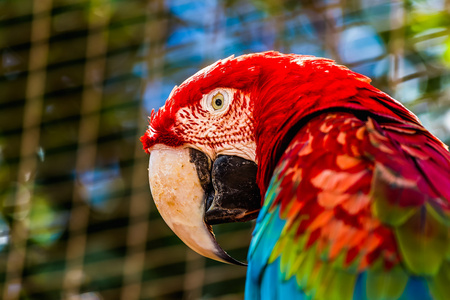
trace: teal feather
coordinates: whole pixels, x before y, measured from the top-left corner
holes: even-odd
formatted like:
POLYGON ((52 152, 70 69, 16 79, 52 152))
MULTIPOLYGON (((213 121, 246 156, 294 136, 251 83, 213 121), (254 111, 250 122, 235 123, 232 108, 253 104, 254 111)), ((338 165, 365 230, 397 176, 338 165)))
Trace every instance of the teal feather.
POLYGON ((274 248, 287 222, 280 218, 280 207, 270 210, 277 193, 280 184, 275 175, 265 197, 265 203, 259 214, 253 235, 249 250, 248 258, 249 266, 248 264, 245 299, 297 299, 302 300, 307 298, 298 285, 294 276, 288 280, 284 280, 284 275, 281 271, 280 258, 269 264, 269 259, 274 248))

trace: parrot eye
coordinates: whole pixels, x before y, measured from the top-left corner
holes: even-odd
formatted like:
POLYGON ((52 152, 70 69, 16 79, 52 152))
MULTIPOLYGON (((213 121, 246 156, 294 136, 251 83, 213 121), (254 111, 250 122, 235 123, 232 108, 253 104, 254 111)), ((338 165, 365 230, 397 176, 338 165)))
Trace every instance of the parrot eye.
POLYGON ((212 91, 202 99, 202 106, 210 112, 214 114, 221 114, 226 112, 228 107, 230 103, 230 94, 229 90, 221 88, 219 88, 212 91))
POLYGON ((211 103, 214 110, 218 110, 222 108, 223 108, 224 104, 224 97, 222 93, 218 92, 218 93, 214 95, 212 99, 212 103, 211 103))

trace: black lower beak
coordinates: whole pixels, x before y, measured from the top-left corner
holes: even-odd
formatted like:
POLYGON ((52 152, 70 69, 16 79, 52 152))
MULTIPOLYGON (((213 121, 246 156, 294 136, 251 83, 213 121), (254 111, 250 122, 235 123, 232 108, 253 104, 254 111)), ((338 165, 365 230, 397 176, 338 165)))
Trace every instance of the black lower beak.
POLYGON ((205 222, 210 225, 234 222, 244 222, 256 218, 261 206, 261 198, 260 191, 256 183, 257 166, 254 162, 235 156, 220 155, 213 163, 204 153, 194 149, 190 149, 190 156, 191 162, 195 164, 198 176, 201 184, 206 194, 206 203, 205 222))

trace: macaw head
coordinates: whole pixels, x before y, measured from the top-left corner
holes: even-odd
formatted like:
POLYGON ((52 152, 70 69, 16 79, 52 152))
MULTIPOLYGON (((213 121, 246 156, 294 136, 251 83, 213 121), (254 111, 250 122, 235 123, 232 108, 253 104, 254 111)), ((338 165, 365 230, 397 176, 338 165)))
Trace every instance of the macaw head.
POLYGON ((210 258, 225 262, 240 264, 224 252, 215 240, 211 225, 229 222, 247 221, 256 217, 261 205, 260 192, 256 183, 257 164, 253 114, 254 104, 251 95, 259 76, 259 69, 244 59, 229 57, 201 70, 172 91, 164 106, 150 116, 150 125, 145 135, 141 138, 145 151, 150 154, 149 177, 153 199, 162 217, 173 231, 191 248, 200 254, 210 258))
POLYGON ((352 72, 330 60, 298 55, 285 55, 274 51, 226 58, 217 62, 198 72, 172 91, 164 106, 151 114, 149 128, 141 139, 145 152, 150 153, 149 178, 152 195, 158 210, 169 227, 193 250, 204 256, 224 262, 240 264, 220 248, 213 235, 211 225, 228 222, 246 221, 256 217, 261 206, 261 193, 267 186, 271 168, 279 154, 276 150, 282 144, 287 131, 279 128, 290 128, 300 117, 301 112, 321 109, 316 100, 330 101, 351 96, 355 91, 350 84, 341 94, 330 93, 330 99, 318 96, 328 88, 336 77, 368 84, 368 78, 352 72))

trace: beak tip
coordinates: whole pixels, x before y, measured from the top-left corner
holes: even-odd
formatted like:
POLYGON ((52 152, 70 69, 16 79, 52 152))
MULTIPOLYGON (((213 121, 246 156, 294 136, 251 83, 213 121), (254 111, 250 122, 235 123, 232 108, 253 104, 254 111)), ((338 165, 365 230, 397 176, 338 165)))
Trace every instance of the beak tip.
POLYGON ((222 250, 222 253, 218 255, 224 262, 229 263, 234 265, 245 266, 246 268, 247 264, 237 260, 228 255, 225 251, 222 250))

